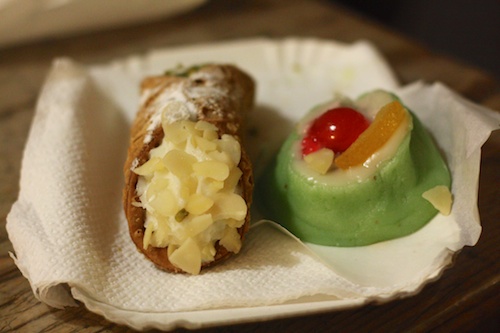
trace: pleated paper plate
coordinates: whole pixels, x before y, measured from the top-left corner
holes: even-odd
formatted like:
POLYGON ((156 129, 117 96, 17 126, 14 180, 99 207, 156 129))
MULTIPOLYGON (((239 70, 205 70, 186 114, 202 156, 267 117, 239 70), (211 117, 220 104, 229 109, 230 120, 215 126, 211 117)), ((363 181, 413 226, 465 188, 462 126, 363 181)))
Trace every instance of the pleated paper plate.
MULTIPOLYGON (((93 286, 61 279, 44 286, 38 283, 29 265, 29 251, 23 252, 16 228, 22 228, 8 223, 8 230, 16 252, 17 264, 32 284, 35 294, 40 290, 38 297, 49 303, 52 288, 59 283, 69 284, 73 297, 83 302, 91 311, 101 314, 109 320, 138 329, 152 328, 167 329, 178 327, 195 328, 276 318, 325 311, 333 311, 362 305, 370 301, 386 301, 416 293, 428 282, 438 277, 450 263, 454 253, 466 245, 475 245, 481 230, 477 213, 477 193, 460 194, 456 189, 477 184, 479 169, 463 170, 464 163, 454 165, 457 158, 477 166, 480 158, 480 148, 492 129, 486 126, 465 145, 455 143, 449 126, 460 127, 462 121, 471 114, 489 111, 479 109, 440 84, 429 86, 417 83, 407 87, 400 88, 390 67, 370 43, 363 41, 348 45, 326 40, 289 38, 282 40, 255 39, 163 49, 86 68, 95 86, 128 124, 133 120, 139 104, 138 84, 146 75, 156 75, 172 67, 211 62, 235 64, 252 75, 257 82, 257 101, 247 125, 253 134, 246 142, 246 147, 253 161, 257 177, 293 126, 310 108, 340 93, 353 97, 372 89, 394 90, 428 127, 446 156, 453 174, 453 190, 455 201, 452 214, 446 217, 439 215, 426 226, 410 236, 369 246, 352 248, 338 248, 303 244, 274 223, 254 221, 249 238, 251 244, 258 244, 259 240, 255 235, 277 232, 285 239, 297 245, 298 251, 329 272, 341 283, 322 290, 308 291, 296 297, 284 295, 274 301, 268 299, 260 304, 249 296, 248 303, 225 299, 227 306, 207 306, 200 308, 160 308, 129 306, 127 302, 120 303, 118 295, 111 295, 108 286, 93 286), (450 124, 447 111, 449 105, 453 105, 455 120, 450 124), (439 109, 445 109, 444 113, 435 112, 436 104, 439 109)), ((112 254, 132 248, 127 237, 126 226, 120 225, 115 228, 121 236, 114 242, 112 254)), ((112 272, 114 266, 119 267, 124 259, 111 259, 112 267, 101 270, 118 281, 131 282, 112 272)), ((212 274, 223 273, 224 267, 196 277, 196 281, 201 283, 212 274)), ((146 295, 125 295, 139 304, 147 304, 146 295)), ((227 262, 233 270, 242 264, 246 254, 241 254, 237 260, 227 262)), ((173 290, 177 280, 170 280, 170 275, 164 272, 162 278, 173 290)), ((133 255, 129 260, 146 261, 141 255, 133 255)), ((266 217, 255 211, 254 220, 266 217)), ((233 286, 221 286, 230 292, 233 286)), ((255 271, 247 273, 255 279, 255 271)), ((265 268, 273 267, 271 261, 265 268)))

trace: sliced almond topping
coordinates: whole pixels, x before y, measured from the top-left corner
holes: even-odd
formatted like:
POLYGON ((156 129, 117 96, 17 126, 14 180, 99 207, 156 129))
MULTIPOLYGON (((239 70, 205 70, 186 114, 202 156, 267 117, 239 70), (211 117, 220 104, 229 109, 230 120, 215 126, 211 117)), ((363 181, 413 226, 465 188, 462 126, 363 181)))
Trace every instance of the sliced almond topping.
POLYGON ((226 193, 222 192, 216 194, 214 206, 212 207, 210 211, 214 217, 214 220, 228 219, 232 219, 241 220, 245 218, 247 214, 247 207, 246 203, 242 197, 234 193, 226 193))
POLYGON ((155 212, 161 215, 166 217, 175 215, 179 210, 176 197, 168 188, 164 188, 163 190, 158 192, 152 196, 151 200, 149 201, 149 205, 153 208, 155 212))
POLYGON ((224 190, 230 191, 234 191, 234 188, 236 188, 243 173, 240 168, 233 168, 230 172, 230 173, 227 179, 225 180, 224 185, 224 190))
POLYGON ((442 185, 438 185, 423 193, 422 197, 428 201, 442 214, 446 216, 451 213, 452 199, 452 195, 450 191, 447 186, 442 185))
POLYGON ((192 214, 198 215, 202 214, 209 210, 213 205, 214 204, 214 200, 204 195, 195 193, 196 194, 191 195, 186 205, 186 211, 192 214))
POLYGON ((145 176, 153 174, 154 172, 162 169, 164 166, 159 163, 162 159, 155 157, 153 157, 140 166, 134 169, 134 173, 139 174, 137 175, 145 176))
POLYGON ((208 152, 213 151, 217 149, 217 143, 213 141, 209 140, 199 136, 198 136, 196 137, 195 138, 196 146, 203 151, 208 152))
POLYGON ((164 141, 171 142, 178 145, 186 141, 191 134, 191 133, 186 126, 185 122, 179 121, 180 122, 175 122, 168 124, 164 124, 163 128, 164 130, 164 141))
POLYGON ((202 214, 204 215, 197 216, 192 219, 188 222, 187 229, 187 235, 190 237, 194 237, 208 228, 214 222, 211 215, 209 214, 202 214))
POLYGON ((241 242, 241 237, 235 228, 227 228, 225 229, 225 233, 224 235, 219 242, 222 246, 223 246, 229 251, 234 252, 232 253, 237 253, 240 251, 242 243, 241 242))
POLYGON ((211 178, 220 181, 224 181, 229 175, 229 169, 228 165, 222 162, 211 160, 207 160, 205 161, 197 162, 192 165, 195 174, 202 177, 211 178))
POLYGON ((191 238, 187 238, 185 242, 181 246, 175 250, 169 256, 169 260, 172 264, 186 272, 195 275, 199 274, 201 267, 201 253, 199 248, 196 242, 191 238))
MULTIPOLYGON (((164 141, 152 155, 149 161, 134 170, 138 174, 147 182, 147 186, 141 186, 139 205, 147 210, 150 219, 143 240, 144 249, 150 246, 163 248, 168 247, 167 253, 170 261, 173 265, 190 274, 199 274, 203 262, 213 261, 216 252, 215 245, 218 240, 229 251, 238 252, 242 244, 237 229, 244 224, 248 208, 246 203, 239 193, 238 184, 243 172, 237 167, 241 157, 240 143, 233 136, 224 135, 219 139, 217 127, 205 121, 194 122, 185 120, 169 123, 166 118, 163 123, 164 141)), ((168 107, 182 108, 182 105, 173 104, 168 107)))
POLYGON ((234 164, 234 165, 238 165, 240 161, 241 157, 241 148, 240 143, 236 140, 234 136, 226 134, 224 134, 218 142, 219 147, 220 151, 223 151, 228 153, 232 160, 234 164))
POLYGON ((147 249, 150 243, 151 238, 153 230, 153 224, 151 223, 149 223, 146 228, 144 233, 143 242, 143 248, 146 249, 147 249))
POLYGON ((310 169, 314 170, 320 174, 326 174, 332 165, 334 158, 334 153, 331 149, 323 148, 304 156, 304 160, 310 169))
POLYGON ((192 172, 192 165, 196 162, 196 158, 192 156, 184 151, 177 149, 175 149, 168 152, 163 158, 163 163, 168 170, 181 179, 187 178, 192 172))

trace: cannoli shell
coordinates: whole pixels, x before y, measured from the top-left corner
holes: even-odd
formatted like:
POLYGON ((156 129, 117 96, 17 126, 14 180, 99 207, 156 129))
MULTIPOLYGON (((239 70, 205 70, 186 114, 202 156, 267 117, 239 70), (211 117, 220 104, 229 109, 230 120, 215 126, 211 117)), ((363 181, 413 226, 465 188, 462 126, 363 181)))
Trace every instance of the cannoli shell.
MULTIPOLYGON (((243 197, 247 203, 248 211, 244 225, 237 230, 241 236, 242 240, 249 227, 250 219, 250 205, 252 200, 253 182, 251 163, 242 143, 240 134, 246 113, 253 107, 255 84, 251 77, 233 65, 209 65, 202 66, 184 75, 164 75, 145 78, 141 84, 141 106, 132 125, 130 142, 124 167, 125 185, 123 193, 123 204, 131 238, 137 248, 141 252, 159 268, 173 272, 182 272, 170 263, 167 254, 167 248, 158 248, 150 246, 146 249, 143 248, 144 226, 146 212, 143 208, 132 205, 139 200, 136 190, 138 175, 131 170, 141 165, 148 160, 150 150, 160 145, 164 136, 161 122, 156 126, 152 126, 153 119, 159 110, 155 110, 158 101, 171 91, 172 86, 178 85, 186 98, 186 102, 192 105, 196 111, 193 120, 204 120, 217 126, 219 130, 219 135, 228 134, 234 135, 241 143, 241 159, 239 166, 243 173, 240 182, 243 197), (202 89, 205 85, 212 89, 202 89)), ((217 250, 214 261, 203 264, 202 268, 215 264, 227 258, 232 254, 217 242, 215 246, 217 250)))

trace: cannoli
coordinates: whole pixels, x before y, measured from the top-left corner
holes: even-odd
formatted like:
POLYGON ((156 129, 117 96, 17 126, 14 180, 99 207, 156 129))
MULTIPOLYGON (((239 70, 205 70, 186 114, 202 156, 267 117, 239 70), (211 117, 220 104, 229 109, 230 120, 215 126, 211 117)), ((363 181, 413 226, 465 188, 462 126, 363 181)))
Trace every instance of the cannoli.
POLYGON ((394 95, 385 91, 377 90, 363 95, 356 100, 340 97, 316 107, 301 120, 294 131, 283 144, 275 162, 265 173, 264 177, 257 185, 262 204, 269 216, 283 225, 303 241, 328 246, 363 246, 411 234, 425 225, 439 212, 445 215, 449 214, 452 201, 450 189, 451 177, 447 167, 432 139, 416 116, 394 95))
POLYGON ((244 236, 249 227, 253 185, 252 172, 250 161, 243 147, 240 135, 246 113, 253 107, 255 89, 253 79, 235 66, 208 64, 168 72, 163 75, 145 78, 141 85, 140 109, 132 125, 128 154, 124 168, 125 184, 123 195, 123 203, 131 237, 137 248, 158 267, 166 271, 198 274, 201 269, 219 262, 240 250, 244 236))

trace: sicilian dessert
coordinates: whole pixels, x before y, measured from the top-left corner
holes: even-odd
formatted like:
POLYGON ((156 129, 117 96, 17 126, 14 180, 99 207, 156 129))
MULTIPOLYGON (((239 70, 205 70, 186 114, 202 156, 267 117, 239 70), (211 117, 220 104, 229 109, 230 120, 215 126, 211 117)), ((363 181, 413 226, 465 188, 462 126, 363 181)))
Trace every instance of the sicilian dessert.
POLYGON ((304 241, 327 246, 362 246, 411 234, 426 224, 438 213, 449 214, 451 208, 450 173, 435 144, 417 117, 394 95, 386 91, 378 90, 364 94, 354 101, 343 96, 315 107, 300 121, 281 147, 275 161, 264 174, 259 192, 264 209, 269 216, 304 241))
POLYGON ((125 183, 123 202, 131 237, 137 248, 158 267, 168 271, 198 274, 202 268, 212 265, 239 251, 250 221, 249 212, 253 187, 251 164, 241 143, 240 132, 245 114, 253 107, 254 93, 254 83, 251 77, 234 66, 209 64, 168 72, 164 75, 145 78, 141 85, 141 107, 131 127, 131 136, 127 159, 124 167, 125 183))

